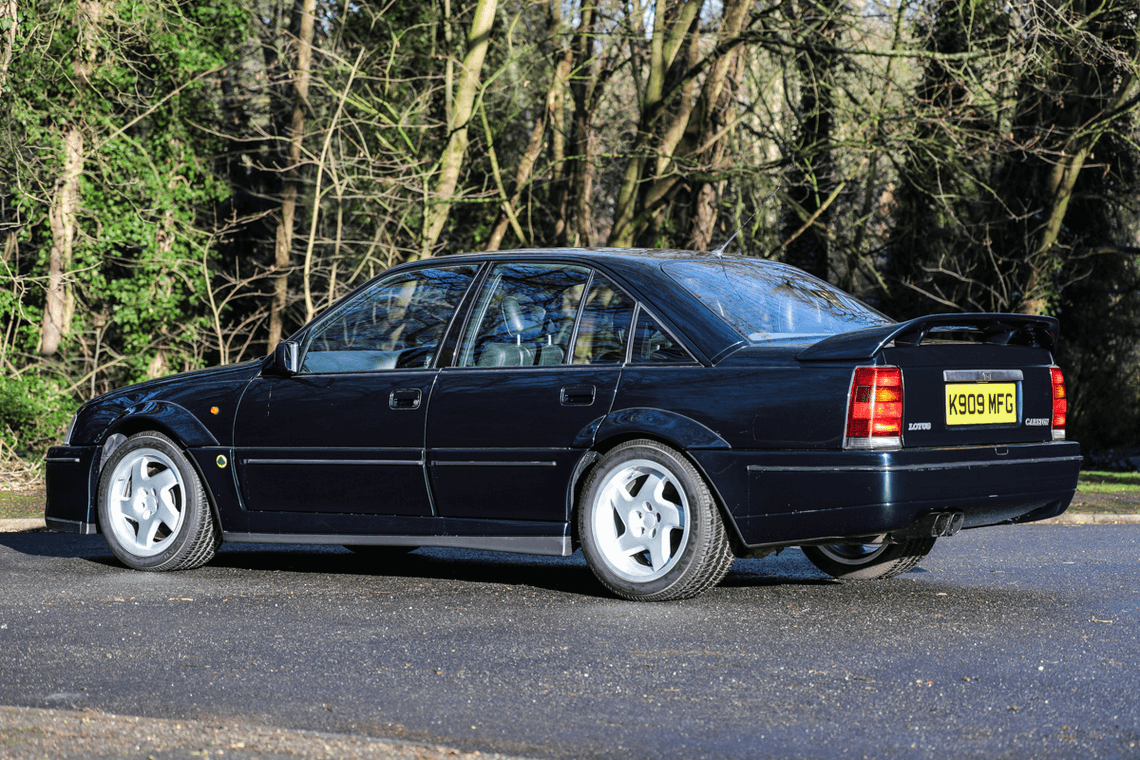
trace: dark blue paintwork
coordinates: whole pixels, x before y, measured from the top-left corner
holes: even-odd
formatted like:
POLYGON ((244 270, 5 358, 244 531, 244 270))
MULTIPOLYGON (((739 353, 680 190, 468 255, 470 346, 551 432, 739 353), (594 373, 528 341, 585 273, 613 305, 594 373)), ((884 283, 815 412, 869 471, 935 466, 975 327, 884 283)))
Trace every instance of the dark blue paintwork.
MULTIPOLYGON (((1080 456, 1077 443, 1052 440, 1049 427, 1021 425, 952 430, 943 424, 944 370, 1019 370, 1020 420, 1049 418, 1056 319, 1014 315, 941 315, 858 330, 807 343, 754 344, 723 322, 661 269, 661 263, 709 256, 675 251, 554 250, 451 257, 401 267, 401 271, 469 263, 482 269, 438 340, 439 351, 428 365, 357 372, 287 373, 270 359, 174 376, 107 393, 80 408, 68 444, 51 449, 48 461, 48 525, 57 530, 97 532, 96 488, 103 456, 130 434, 155 429, 173 438, 191 454, 226 540, 451 545, 559 554, 574 550, 574 511, 579 488, 594 462, 610 448, 634 438, 652 438, 684 451, 708 480, 739 553, 773 546, 856 539, 891 534, 901 538, 931 512, 953 509, 965 512, 965 527, 1040 519, 1063 512, 1075 492, 1080 456), (506 367, 451 366, 490 261, 565 262, 603 274, 640 303, 676 340, 690 358, 675 363, 506 367), (892 451, 844 450, 845 417, 854 367, 870 364, 899 366, 904 380, 904 446, 892 451), (980 342, 957 342, 947 330, 962 328, 979 334, 980 342)), ((303 345, 309 325, 291 339, 303 345)))

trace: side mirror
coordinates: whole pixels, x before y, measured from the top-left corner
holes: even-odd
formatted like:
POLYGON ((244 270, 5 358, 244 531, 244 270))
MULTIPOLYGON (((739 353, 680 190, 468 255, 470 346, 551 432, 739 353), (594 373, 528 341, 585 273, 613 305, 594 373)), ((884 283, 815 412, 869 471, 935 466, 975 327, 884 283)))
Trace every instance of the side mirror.
POLYGON ((300 347, 296 341, 284 340, 277 344, 273 354, 272 367, 278 372, 285 375, 293 375, 300 371, 300 347))

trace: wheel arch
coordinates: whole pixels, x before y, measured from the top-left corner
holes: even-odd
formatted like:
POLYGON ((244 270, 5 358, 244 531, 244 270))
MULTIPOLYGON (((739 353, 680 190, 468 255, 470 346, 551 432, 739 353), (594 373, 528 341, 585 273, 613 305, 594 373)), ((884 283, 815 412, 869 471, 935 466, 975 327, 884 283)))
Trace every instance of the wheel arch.
POLYGON ((132 436, 144 432, 157 432, 165 436, 181 449, 196 472, 203 488, 209 508, 218 525, 222 525, 218 499, 211 486, 210 480, 191 450, 191 446, 203 446, 218 445, 216 439, 190 412, 179 406, 168 402, 150 402, 140 407, 133 407, 126 410, 107 426, 97 442, 102 447, 94 461, 92 477, 94 500, 91 511, 92 517, 99 531, 103 530, 98 510, 99 484, 106 463, 116 449, 132 436))
POLYGON ((627 415, 623 412, 608 416, 599 427, 594 444, 580 459, 573 472, 567 495, 568 507, 567 511, 571 532, 572 545, 575 549, 580 546, 577 515, 581 505, 582 493, 589 475, 603 458, 616 447, 633 440, 646 439, 668 446, 676 451, 690 463, 707 483, 715 505, 725 526, 734 553, 740 557, 747 549, 737 524, 715 482, 701 463, 688 452, 693 448, 730 449, 730 445, 714 432, 700 423, 676 413, 658 409, 626 410, 653 414, 627 415), (639 420, 660 421, 665 423, 640 427, 630 423, 639 420), (615 415, 621 418, 607 426, 615 415))

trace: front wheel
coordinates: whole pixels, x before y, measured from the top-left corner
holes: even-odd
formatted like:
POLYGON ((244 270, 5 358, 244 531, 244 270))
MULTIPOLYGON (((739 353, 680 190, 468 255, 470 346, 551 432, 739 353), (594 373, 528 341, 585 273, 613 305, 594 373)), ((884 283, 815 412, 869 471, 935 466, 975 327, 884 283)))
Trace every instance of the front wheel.
POLYGON ((838 579, 852 580, 884 579, 899 575, 916 567, 932 550, 936 539, 932 538, 909 539, 899 544, 839 544, 801 547, 802 551, 819 570, 838 579))
POLYGON ((98 491, 98 506, 100 523, 109 547, 123 563, 134 569, 152 571, 181 570, 201 566, 213 558, 222 539, 210 510, 200 478, 186 455, 170 438, 158 432, 144 432, 131 436, 114 451, 103 468, 98 491))
POLYGON ((584 486, 578 512, 578 529, 584 555, 595 576, 616 596, 635 601, 664 601, 694 597, 721 581, 735 560, 722 521, 708 485, 695 467, 676 450, 650 440, 637 440, 620 445, 608 453, 592 471, 584 486))

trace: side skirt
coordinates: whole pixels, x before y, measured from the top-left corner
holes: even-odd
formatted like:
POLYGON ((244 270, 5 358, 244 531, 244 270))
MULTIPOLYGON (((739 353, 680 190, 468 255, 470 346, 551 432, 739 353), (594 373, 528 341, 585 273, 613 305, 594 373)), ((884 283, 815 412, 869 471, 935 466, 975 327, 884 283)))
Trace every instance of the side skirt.
POLYGON ((459 548, 554 556, 570 556, 573 552, 572 540, 567 536, 467 536, 379 535, 281 534, 223 532, 223 540, 227 542, 329 545, 357 545, 433 547, 459 548))

